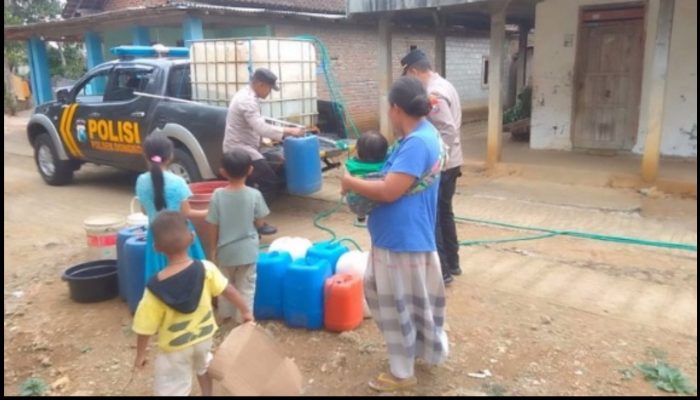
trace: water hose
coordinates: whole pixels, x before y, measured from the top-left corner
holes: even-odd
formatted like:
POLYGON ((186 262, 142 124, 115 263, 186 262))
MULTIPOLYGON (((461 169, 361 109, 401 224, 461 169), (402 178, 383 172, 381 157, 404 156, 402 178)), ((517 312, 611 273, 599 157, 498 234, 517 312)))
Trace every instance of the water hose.
POLYGON ((343 129, 345 138, 355 137, 356 138, 360 136, 359 131, 355 123, 344 102, 340 88, 340 84, 337 79, 332 68, 332 61, 330 53, 324 43, 317 37, 310 35, 301 35, 294 38, 297 39, 310 41, 315 45, 319 53, 320 67, 323 73, 327 86, 333 108, 336 115, 340 117, 344 121, 343 129))
MULTIPOLYGON (((465 240, 459 242, 460 246, 467 246, 503 243, 543 239, 559 236, 566 236, 584 239, 610 242, 624 244, 663 248, 697 252, 697 245, 684 243, 651 240, 639 238, 592 233, 572 230, 561 230, 512 224, 503 222, 456 216, 454 218, 456 222, 466 223, 473 223, 496 226, 516 230, 521 230, 539 232, 539 234, 528 236, 520 236, 511 238, 476 240, 465 240)), ((343 206, 342 199, 339 203, 330 209, 317 213, 313 221, 315 227, 330 234, 332 242, 349 242, 355 245, 358 250, 361 250, 360 246, 351 238, 338 238, 334 230, 321 224, 320 221, 331 216, 343 206)))

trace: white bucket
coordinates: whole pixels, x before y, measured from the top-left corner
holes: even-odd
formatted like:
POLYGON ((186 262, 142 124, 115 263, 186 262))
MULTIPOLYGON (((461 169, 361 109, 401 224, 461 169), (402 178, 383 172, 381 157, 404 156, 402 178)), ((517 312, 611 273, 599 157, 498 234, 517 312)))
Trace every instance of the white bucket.
POLYGON ((126 221, 128 226, 148 226, 149 223, 148 218, 144 213, 135 210, 135 203, 139 201, 137 197, 133 197, 131 201, 130 208, 130 213, 127 217, 126 221))
POLYGON ((88 218, 84 222, 84 227, 86 231, 87 238, 87 242, 89 249, 90 258, 94 260, 112 259, 116 259, 116 255, 117 232, 126 225, 123 217, 116 215, 102 215, 88 218))

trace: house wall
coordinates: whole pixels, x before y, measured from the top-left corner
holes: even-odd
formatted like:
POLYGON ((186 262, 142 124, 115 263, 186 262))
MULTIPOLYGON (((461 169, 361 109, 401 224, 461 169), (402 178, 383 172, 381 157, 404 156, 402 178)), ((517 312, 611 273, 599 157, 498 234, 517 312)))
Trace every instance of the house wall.
MULTIPOLYGON (((535 54, 533 62, 533 108, 530 145, 536 149, 549 149, 572 150, 572 124, 574 91, 573 87, 579 12, 580 6, 624 3, 629 1, 589 0, 568 1, 546 0, 537 5, 535 29, 535 54)), ((676 0, 671 45, 665 113, 663 121, 661 154, 665 155, 697 157, 697 45, 697 3, 693 0, 676 0)), ((650 0, 647 4, 645 27, 644 61, 637 142, 633 151, 637 153, 643 152, 648 122, 648 106, 651 62, 652 58, 659 4, 657 0, 650 0)))
MULTIPOLYGON (((697 0, 676 0, 673 19, 665 101, 665 105, 662 129, 661 154, 686 157, 697 157, 697 0)), ((641 109, 644 123, 639 131, 637 145, 633 150, 638 153, 642 153, 647 132, 647 116, 646 107, 641 109)), ((651 65, 649 59, 646 65, 651 65)), ((658 4, 655 12, 658 13, 658 4)), ((656 30, 654 26, 654 35, 656 30)))
MULTIPOLYGON (((377 129, 379 120, 378 109, 378 47, 377 28, 373 26, 343 26, 328 24, 301 25, 291 24, 281 24, 274 27, 274 35, 286 37, 304 34, 309 34, 319 37, 326 45, 333 63, 333 69, 341 87, 341 91, 348 109, 360 130, 377 129)), ((482 60, 489 52, 489 37, 469 37, 465 36, 448 36, 446 44, 446 76, 455 86, 464 105, 487 102, 488 88, 481 85, 481 79, 483 71, 482 60)), ((434 61, 435 40, 432 32, 419 32, 396 29, 392 33, 392 41, 393 79, 398 78, 401 73, 400 60, 409 50, 412 44, 423 50, 434 61)), ((328 99, 328 91, 322 78, 319 76, 319 97, 328 99)))

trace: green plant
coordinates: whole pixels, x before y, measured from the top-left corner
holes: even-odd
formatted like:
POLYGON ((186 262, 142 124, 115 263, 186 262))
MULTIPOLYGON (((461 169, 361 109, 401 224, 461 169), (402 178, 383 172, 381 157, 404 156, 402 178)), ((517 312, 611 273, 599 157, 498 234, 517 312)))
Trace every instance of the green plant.
POLYGON ((530 118, 531 114, 531 106, 532 90, 530 86, 525 86, 517 97, 515 105, 504 112, 503 119, 503 124, 508 124, 520 120, 530 118))
POLYGON ((17 102, 15 98, 13 93, 9 90, 8 90, 6 85, 4 93, 4 97, 5 111, 10 113, 10 115, 16 115, 17 111, 17 102))
POLYGON ((661 390, 672 393, 692 394, 697 390, 690 383, 685 375, 678 369, 669 365, 664 361, 657 360, 652 364, 646 363, 637 365, 637 369, 642 372, 646 380, 654 384, 655 387, 661 390))
POLYGON ((30 377, 23 382, 20 387, 20 396, 41 396, 46 392, 48 388, 45 382, 40 378, 34 377, 30 377))
POLYGON ((482 385, 482 389, 490 396, 497 397, 502 397, 507 395, 508 391, 506 387, 500 384, 496 383, 490 383, 482 385))
POLYGON ((624 381, 627 381, 632 379, 635 375, 635 370, 631 368, 624 368, 622 369, 618 369, 618 372, 622 375, 620 379, 624 381))

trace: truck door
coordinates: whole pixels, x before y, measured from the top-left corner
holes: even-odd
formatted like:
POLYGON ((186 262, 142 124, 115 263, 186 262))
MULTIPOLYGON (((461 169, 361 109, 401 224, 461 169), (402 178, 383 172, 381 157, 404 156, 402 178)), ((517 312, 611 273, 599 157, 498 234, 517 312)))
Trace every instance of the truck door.
POLYGON ((99 154, 90 147, 84 132, 76 132, 76 120, 82 113, 84 108, 92 104, 97 104, 103 102, 103 97, 113 65, 109 65, 93 71, 77 83, 71 90, 67 104, 63 104, 61 113, 56 127, 61 137, 63 144, 67 151, 74 158, 84 159, 92 161, 99 158, 99 154))
POLYGON ((79 93, 85 92, 85 96, 76 96, 77 107, 72 113, 71 123, 80 149, 87 155, 89 160, 117 167, 137 170, 145 168, 142 152, 142 144, 145 134, 147 113, 152 102, 151 98, 136 95, 137 92, 148 92, 154 85, 154 67, 135 64, 117 65, 108 71, 106 82, 95 76, 97 86, 104 85, 101 96, 90 95, 93 91, 99 95, 100 90, 95 90, 90 78, 79 93))

